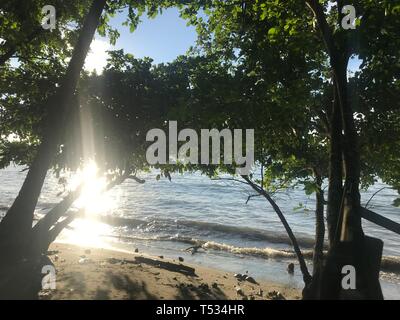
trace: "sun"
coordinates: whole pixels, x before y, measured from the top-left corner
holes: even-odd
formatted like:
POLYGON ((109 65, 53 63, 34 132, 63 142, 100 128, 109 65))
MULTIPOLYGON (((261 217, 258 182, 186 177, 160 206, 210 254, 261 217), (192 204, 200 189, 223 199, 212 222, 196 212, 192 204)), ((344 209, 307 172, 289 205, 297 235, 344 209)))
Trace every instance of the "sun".
POLYGON ((64 230, 62 241, 75 244, 82 246, 103 247, 109 247, 104 236, 111 233, 111 227, 105 224, 100 221, 100 215, 105 214, 115 209, 117 205, 117 199, 107 194, 107 180, 103 177, 99 177, 99 169, 94 161, 88 161, 83 167, 76 172, 70 180, 70 190, 76 190, 79 186, 83 186, 79 197, 74 204, 75 208, 79 210, 83 210, 83 215, 72 222, 70 230, 64 230))
POLYGON ((85 61, 85 67, 84 65, 85 70, 92 72, 95 71, 99 74, 101 74, 103 70, 107 63, 108 56, 107 50, 110 50, 111 48, 110 44, 104 40, 96 39, 91 42, 90 50, 85 61))
POLYGON ((112 229, 109 225, 99 222, 95 220, 85 219, 78 218, 71 223, 71 228, 64 230, 60 242, 68 243, 84 247, 107 248, 111 248, 112 246, 105 236, 112 234, 112 229))
POLYGON ((99 169, 94 161, 88 161, 83 167, 82 169, 78 170, 72 180, 73 189, 76 189, 80 185, 82 185, 82 190, 79 197, 74 205, 79 209, 83 209, 85 211, 85 215, 88 216, 105 213, 115 208, 116 204, 116 201, 106 193, 107 185, 106 177, 99 177, 98 173, 99 169))

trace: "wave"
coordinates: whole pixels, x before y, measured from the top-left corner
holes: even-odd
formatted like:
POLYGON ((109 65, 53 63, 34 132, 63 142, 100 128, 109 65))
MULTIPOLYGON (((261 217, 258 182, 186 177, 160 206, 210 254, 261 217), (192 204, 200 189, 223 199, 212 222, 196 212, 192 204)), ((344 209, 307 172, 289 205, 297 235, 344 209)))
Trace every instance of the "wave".
POLYGON ((384 256, 383 258, 382 256, 381 266, 381 270, 385 271, 390 272, 400 273, 400 257, 394 256, 384 256))
MULTIPOLYGON (((228 238, 234 237, 254 241, 266 241, 275 244, 280 244, 291 245, 291 242, 286 233, 279 233, 275 231, 261 230, 249 227, 241 227, 208 222, 188 220, 157 219, 145 220, 130 218, 110 216, 103 216, 99 218, 101 222, 106 223, 112 226, 118 226, 139 227, 144 230, 150 227, 157 232, 157 228, 165 230, 166 228, 170 227, 171 231, 182 230, 183 227, 200 231, 212 231, 217 232, 228 238)), ((314 246, 314 239, 300 233, 296 233, 297 240, 300 246, 309 249, 314 246)))
MULTIPOLYGON (((296 253, 292 250, 282 249, 278 249, 267 247, 262 248, 252 247, 239 247, 223 243, 219 243, 214 241, 209 241, 180 236, 122 236, 112 235, 106 237, 112 237, 128 241, 170 241, 184 243, 191 246, 195 246, 206 251, 208 250, 221 251, 227 252, 233 254, 256 257, 266 259, 297 259, 296 253)), ((381 270, 387 272, 400 273, 400 257, 392 256, 383 256, 381 264, 381 270)), ((306 260, 312 260, 313 254, 313 250, 302 250, 302 254, 306 260)))
MULTIPOLYGON (((224 243, 220 243, 213 241, 209 241, 180 236, 130 236, 110 235, 106 235, 109 237, 118 238, 119 240, 134 241, 168 241, 184 243, 191 246, 195 246, 205 250, 223 251, 235 254, 243 255, 247 255, 264 258, 274 258, 295 259, 296 257, 295 253, 291 250, 277 249, 266 247, 267 248, 245 247, 238 247, 224 243)), ((303 250, 302 253, 306 259, 312 259, 312 250, 303 250)))
MULTIPOLYGON (((230 240, 233 236, 242 237, 251 240, 260 240, 275 244, 280 244, 291 245, 290 239, 284 234, 277 233, 270 231, 264 231, 248 227, 238 227, 207 222, 186 220, 158 219, 153 219, 145 220, 130 218, 111 216, 102 216, 95 218, 112 226, 126 226, 143 230, 147 230, 152 226, 157 232, 168 225, 172 231, 182 230, 181 226, 200 230, 204 230, 224 233, 230 240)), ((290 249, 279 249, 268 247, 239 247, 221 242, 202 240, 191 237, 191 236, 178 235, 142 234, 138 235, 107 235, 107 237, 112 237, 127 241, 169 241, 183 243, 193 246, 198 246, 205 250, 210 250, 228 252, 234 254, 252 256, 267 259, 271 258, 278 259, 297 259, 295 252, 290 249)), ((383 256, 381 263, 381 271, 400 273, 400 257, 394 256, 383 256)), ((313 256, 313 251, 314 239, 297 234, 299 244, 302 248, 302 252, 305 259, 311 260, 313 256)))

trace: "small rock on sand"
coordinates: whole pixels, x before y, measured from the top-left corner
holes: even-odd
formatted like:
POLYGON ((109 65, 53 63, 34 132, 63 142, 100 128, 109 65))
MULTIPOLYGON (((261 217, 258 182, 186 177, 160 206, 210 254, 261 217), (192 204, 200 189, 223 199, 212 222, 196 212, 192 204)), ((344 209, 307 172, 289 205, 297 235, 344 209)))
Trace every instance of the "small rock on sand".
POLYGON ((205 291, 208 291, 209 289, 209 287, 207 283, 201 283, 199 287, 201 289, 205 291))
POLYGON ((134 252, 137 253, 139 252, 139 249, 137 248, 135 248, 134 252))
POLYGON ((286 300, 284 296, 278 291, 273 290, 273 291, 268 292, 268 297, 272 300, 286 300))
POLYGON ((111 258, 107 259, 107 263, 108 262, 111 264, 116 264, 120 262, 122 262, 118 259, 114 258, 111 258))
POLYGON ((294 265, 293 263, 289 263, 287 267, 287 271, 289 274, 293 274, 294 272, 294 265))
POLYGON ((85 258, 80 258, 78 261, 79 264, 86 264, 91 262, 91 259, 85 258))
POLYGON ((178 259, 180 262, 184 262, 184 258, 180 257, 178 257, 178 259))
POLYGON ((244 292, 243 291, 240 287, 236 287, 236 293, 239 295, 244 296, 244 292))

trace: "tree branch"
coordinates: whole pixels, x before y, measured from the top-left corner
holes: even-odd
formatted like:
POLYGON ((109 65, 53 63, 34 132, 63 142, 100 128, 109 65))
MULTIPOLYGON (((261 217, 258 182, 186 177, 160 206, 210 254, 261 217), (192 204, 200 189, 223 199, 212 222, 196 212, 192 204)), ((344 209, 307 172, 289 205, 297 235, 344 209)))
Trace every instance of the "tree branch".
POLYGON ((336 57, 337 51, 337 49, 334 44, 334 39, 332 31, 328 24, 322 7, 318 0, 305 0, 306 4, 311 10, 316 18, 321 31, 322 32, 323 40, 327 48, 328 52, 331 57, 336 57))
POLYGON ((303 275, 303 280, 306 286, 306 287, 311 284, 312 278, 309 272, 302 253, 296 238, 291 229, 284 215, 276 203, 266 191, 256 184, 247 176, 242 175, 242 177, 247 183, 249 185, 257 192, 261 195, 269 202, 280 219, 292 243, 295 252, 299 262, 301 271, 303 275))
POLYGON ((365 206, 366 209, 368 209, 368 206, 371 200, 380 192, 386 189, 393 189, 390 187, 382 187, 382 188, 375 192, 370 198, 367 202, 365 206))
MULTIPOLYGON (((8 49, 5 53, 0 56, 0 66, 3 66, 7 60, 8 60, 15 54, 18 49, 19 46, 24 45, 32 41, 45 30, 41 27, 36 28, 31 34, 29 34, 23 43, 19 44, 10 45, 8 49)), ((6 47, 7 45, 7 41, 5 45, 6 47)))

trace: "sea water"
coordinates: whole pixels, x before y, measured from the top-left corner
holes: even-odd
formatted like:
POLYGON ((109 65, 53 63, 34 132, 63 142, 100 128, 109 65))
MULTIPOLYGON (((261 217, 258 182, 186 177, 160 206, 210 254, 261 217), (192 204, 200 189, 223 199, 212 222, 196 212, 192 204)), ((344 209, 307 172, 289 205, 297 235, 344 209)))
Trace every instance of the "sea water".
MULTIPOLYGON (((133 180, 129 180, 109 191, 107 196, 113 204, 103 211, 72 224, 72 228, 65 230, 57 240, 85 245, 109 246, 131 251, 137 248, 142 251, 175 259, 179 256, 184 257, 186 261, 240 273, 248 272, 256 278, 283 283, 291 287, 302 287, 302 279, 297 263, 294 276, 286 273, 286 267, 289 262, 298 263, 291 247, 290 241, 278 217, 268 203, 262 197, 253 197, 247 202, 249 196, 254 194, 250 188, 242 183, 230 180, 227 176, 219 180, 210 179, 198 173, 174 174, 171 181, 163 178, 156 180, 157 172, 138 175, 147 181, 143 184, 139 184, 133 180), (201 244, 202 248, 193 255, 184 249, 201 244), (93 240, 100 237, 102 241, 93 240)), ((314 215, 315 203, 314 195, 306 196, 301 187, 275 193, 273 197, 283 212, 298 240, 310 267, 314 237, 315 219, 314 215)), ((17 194, 26 174, 21 167, 12 166, 0 171, 0 216, 5 213, 17 194)), ((363 225, 366 234, 380 238, 384 241, 384 257, 394 264, 400 264, 400 236, 394 233, 368 222, 364 220, 363 225)), ((391 205, 397 195, 395 191, 387 188, 378 192, 368 204, 370 209, 388 218, 400 223, 400 209, 391 205)), ((63 188, 50 173, 46 180, 36 211, 36 216, 40 217, 61 200, 63 188)), ((388 271, 381 272, 381 281, 385 297, 391 299, 400 299, 400 274, 388 271)), ((365 204, 375 192, 385 187, 384 183, 379 182, 362 193, 362 203, 365 204)))

